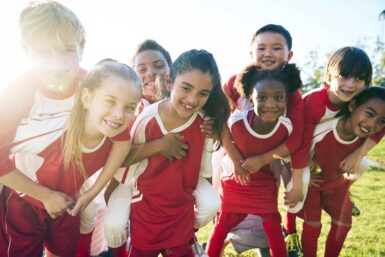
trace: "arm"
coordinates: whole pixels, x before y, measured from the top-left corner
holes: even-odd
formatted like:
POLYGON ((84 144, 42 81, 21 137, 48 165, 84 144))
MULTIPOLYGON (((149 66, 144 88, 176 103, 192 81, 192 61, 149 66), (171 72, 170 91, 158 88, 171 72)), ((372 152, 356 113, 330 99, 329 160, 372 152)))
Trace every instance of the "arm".
POLYGON ((243 185, 248 184, 250 180, 249 173, 247 170, 242 167, 243 156, 241 154, 232 141, 231 134, 229 129, 226 125, 225 128, 223 132, 223 147, 228 155, 232 161, 234 166, 234 170, 235 180, 239 183, 243 185))
POLYGON ((124 162, 124 166, 129 166, 140 161, 148 158, 155 155, 162 154, 171 160, 174 159, 180 159, 184 157, 188 148, 187 144, 181 141, 184 137, 178 133, 172 133, 166 135, 159 139, 154 140, 146 143, 138 144, 133 144, 130 152, 124 162))
POLYGON ((355 173, 360 171, 360 169, 362 158, 366 156, 367 154, 377 143, 370 138, 367 138, 363 144, 352 153, 345 158, 340 164, 340 168, 344 171, 348 173, 352 173, 355 174, 355 173))
POLYGON ((73 200, 65 194, 57 191, 52 190, 39 184, 34 182, 15 168, 14 170, 0 177, 0 183, 21 193, 23 193, 43 203, 44 207, 48 213, 53 219, 61 215, 69 206, 73 204, 73 200))
POLYGON ((296 202, 302 201, 304 196, 303 193, 303 169, 292 169, 292 172, 293 186, 292 190, 288 192, 285 192, 285 204, 287 204, 291 207, 293 207, 298 203, 296 202))
POLYGON ((108 158, 102 171, 93 185, 85 192, 79 197, 77 201, 75 207, 68 211, 70 215, 75 216, 85 208, 101 191, 107 184, 111 179, 115 173, 121 166, 126 157, 130 151, 131 147, 131 142, 128 140, 124 141, 114 141, 110 152, 108 158))

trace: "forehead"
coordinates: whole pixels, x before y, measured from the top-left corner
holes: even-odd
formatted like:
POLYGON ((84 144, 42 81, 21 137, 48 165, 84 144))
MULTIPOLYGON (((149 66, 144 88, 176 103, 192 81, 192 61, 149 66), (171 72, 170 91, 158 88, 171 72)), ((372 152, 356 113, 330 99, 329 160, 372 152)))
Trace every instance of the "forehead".
POLYGON ((152 63, 160 60, 166 62, 166 60, 164 56, 160 51, 154 50, 144 50, 137 54, 134 61, 135 61, 134 65, 137 66, 146 64, 150 64, 152 63))
POLYGON ((265 80, 258 81, 255 86, 254 88, 254 92, 265 91, 272 91, 276 92, 278 91, 282 92, 286 92, 286 88, 284 84, 280 81, 272 79, 263 79, 265 80))
POLYGON ((287 47, 287 43, 286 40, 282 34, 273 32, 264 32, 262 33, 261 33, 256 36, 254 41, 253 44, 254 45, 267 44, 265 45, 279 44, 283 45, 287 47))
POLYGON ((213 86, 211 77, 209 73, 205 73, 199 70, 193 69, 194 70, 189 70, 183 73, 176 76, 175 81, 176 84, 188 84, 192 86, 198 90, 206 90, 211 91, 213 86))
POLYGON ((385 101, 377 98, 374 98, 361 105, 360 107, 363 109, 369 108, 375 110, 375 111, 379 117, 385 117, 385 101))
POLYGON ((135 84, 135 82, 131 80, 125 79, 120 76, 112 74, 111 74, 106 77, 102 79, 101 85, 96 91, 97 94, 107 96, 114 96, 114 97, 127 100, 127 101, 134 100, 136 101, 136 99, 130 99, 133 98, 137 98, 133 96, 136 96, 137 94, 141 94, 141 88, 135 84))

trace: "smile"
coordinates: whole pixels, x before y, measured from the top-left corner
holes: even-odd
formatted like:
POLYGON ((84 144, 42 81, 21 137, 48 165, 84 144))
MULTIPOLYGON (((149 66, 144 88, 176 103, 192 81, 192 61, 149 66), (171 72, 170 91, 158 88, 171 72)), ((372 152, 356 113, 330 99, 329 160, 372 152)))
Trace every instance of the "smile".
POLYGON ((105 120, 105 121, 109 126, 110 127, 114 129, 118 129, 121 125, 121 124, 114 122, 113 121, 105 120))

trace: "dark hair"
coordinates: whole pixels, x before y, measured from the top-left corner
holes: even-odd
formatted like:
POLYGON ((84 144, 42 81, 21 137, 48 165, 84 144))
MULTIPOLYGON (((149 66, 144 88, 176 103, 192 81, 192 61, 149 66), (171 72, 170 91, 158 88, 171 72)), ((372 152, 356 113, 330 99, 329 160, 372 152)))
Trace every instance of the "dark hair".
POLYGON ((269 32, 281 34, 285 39, 288 47, 288 50, 291 50, 292 46, 292 38, 289 32, 283 26, 274 24, 267 24, 259 29, 254 33, 252 37, 251 44, 253 44, 257 36, 262 33, 269 32))
POLYGON ((168 51, 157 42, 154 40, 148 39, 142 42, 138 45, 132 60, 133 66, 134 66, 135 59, 138 54, 144 51, 149 50, 159 51, 164 57, 169 67, 171 67, 172 63, 172 60, 170 55, 168 51))
POLYGON ((224 125, 225 125, 230 114, 230 108, 226 97, 222 89, 220 76, 216 62, 212 54, 205 50, 200 50, 192 49, 194 50, 187 51, 183 53, 176 59, 171 68, 170 75, 174 82, 176 78, 179 75, 192 70, 199 70, 204 73, 208 73, 210 75, 213 86, 212 90, 206 103, 203 107, 204 114, 214 119, 213 127, 213 131, 219 141, 217 145, 219 147, 222 143, 222 133, 224 125))
MULTIPOLYGON (((385 102, 385 89, 384 87, 376 86, 372 86, 370 87, 364 88, 361 92, 354 97, 351 101, 354 101, 354 104, 355 108, 356 108, 364 104, 373 99, 377 99, 381 100, 385 102)), ((350 116, 351 112, 349 110, 349 104, 345 104, 341 110, 340 110, 336 116, 336 117, 345 116, 350 116)))
POLYGON ((323 81, 325 85, 328 85, 333 76, 342 76, 347 78, 352 77, 360 79, 365 81, 365 86, 369 86, 371 84, 372 76, 372 67, 371 62, 367 54, 363 50, 356 47, 344 47, 337 50, 329 59, 325 71, 323 81))
POLYGON ((246 67, 237 77, 235 82, 235 86, 240 95, 246 98, 250 98, 252 94, 253 90, 255 86, 259 81, 266 80, 273 80, 278 81, 284 84, 287 93, 292 93, 299 89, 302 85, 302 81, 300 75, 300 71, 295 64, 287 64, 278 69, 270 70, 261 70, 253 64, 246 67))

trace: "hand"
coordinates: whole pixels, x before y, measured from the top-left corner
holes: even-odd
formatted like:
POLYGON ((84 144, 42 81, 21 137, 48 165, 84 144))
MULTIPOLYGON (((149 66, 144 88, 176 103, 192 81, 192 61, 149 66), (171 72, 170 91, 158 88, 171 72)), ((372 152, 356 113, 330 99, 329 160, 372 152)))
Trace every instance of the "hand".
POLYGON ((182 159, 186 154, 188 149, 188 144, 182 141, 184 137, 181 134, 177 133, 172 133, 166 135, 161 138, 162 142, 162 148, 161 153, 170 160, 178 159, 182 159))
POLYGON ((257 172, 265 165, 263 162, 262 158, 259 156, 252 156, 254 157, 250 157, 243 161, 242 162, 242 168, 245 169, 251 173, 253 173, 257 172))
POLYGON ((201 131, 205 134, 206 138, 211 138, 215 140, 216 138, 213 132, 213 125, 214 121, 213 119, 209 117, 205 117, 204 121, 202 125, 200 125, 201 131))
POLYGON ((74 203, 71 197, 70 197, 64 193, 52 190, 48 195, 46 199, 42 202, 46 210, 50 216, 50 217, 54 219, 62 215, 66 210, 68 208, 74 204, 74 203))
POLYGON ((339 167, 345 172, 349 174, 356 174, 360 171, 361 165, 362 156, 356 151, 355 151, 348 156, 340 163, 339 167))
POLYGON ((94 197, 90 192, 89 190, 88 190, 80 196, 77 200, 75 205, 68 208, 67 209, 67 213, 72 216, 76 216, 77 215, 87 207, 90 202, 94 199, 94 197))
POLYGON ((248 171, 243 168, 242 169, 241 162, 237 162, 235 163, 234 164, 234 178, 236 182, 242 185, 248 185, 250 182, 250 175, 248 171))
POLYGON ((284 203, 290 207, 294 207, 298 202, 302 201, 304 196, 303 195, 303 190, 301 189, 297 189, 293 188, 291 191, 287 192, 285 192, 284 201, 284 203))
POLYGON ((309 183, 311 186, 319 188, 322 183, 324 182, 320 175, 321 174, 311 174, 310 181, 310 183, 309 183))

